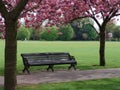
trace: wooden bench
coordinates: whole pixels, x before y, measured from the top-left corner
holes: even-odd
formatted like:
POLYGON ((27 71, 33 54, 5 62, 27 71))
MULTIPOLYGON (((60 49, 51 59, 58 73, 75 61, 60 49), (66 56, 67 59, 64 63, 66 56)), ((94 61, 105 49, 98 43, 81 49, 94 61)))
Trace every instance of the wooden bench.
POLYGON ((29 73, 31 72, 29 70, 30 66, 37 66, 48 65, 47 72, 50 68, 53 72, 54 71, 53 66, 56 65, 65 64, 69 64, 71 65, 67 68, 69 69, 73 67, 75 69, 77 68, 75 67, 77 63, 75 60, 74 56, 72 56, 68 53, 60 52, 53 53, 55 52, 51 53, 50 52, 48 53, 27 53, 21 54, 23 61, 24 67, 23 72, 23 74, 26 70, 28 74, 29 73))

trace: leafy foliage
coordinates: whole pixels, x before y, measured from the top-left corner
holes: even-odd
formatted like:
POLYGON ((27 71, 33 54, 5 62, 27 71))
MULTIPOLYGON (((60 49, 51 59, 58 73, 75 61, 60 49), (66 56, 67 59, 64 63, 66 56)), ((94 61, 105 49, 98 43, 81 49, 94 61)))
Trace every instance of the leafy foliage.
POLYGON ((30 36, 30 32, 29 29, 28 29, 23 26, 21 26, 17 34, 17 39, 20 40, 27 40, 25 39, 29 40, 30 36))
POLYGON ((118 40, 120 40, 120 26, 117 26, 114 31, 113 33, 113 37, 118 40))
POLYGON ((41 32, 40 37, 42 39, 50 41, 56 40, 58 37, 57 31, 58 32, 55 27, 48 27, 46 28, 41 32))
POLYGON ((59 35, 58 40, 60 40, 67 41, 72 39, 74 34, 72 27, 71 28, 70 24, 66 25, 64 25, 60 27, 59 32, 61 32, 61 35, 59 35))
POLYGON ((95 23, 92 21, 90 20, 92 19, 86 18, 82 19, 80 19, 75 21, 71 23, 72 28, 73 27, 75 34, 75 39, 80 40, 95 40, 97 36, 96 30, 93 25, 95 23))
POLYGON ((83 34, 82 35, 82 39, 91 40, 97 39, 96 38, 97 34, 95 30, 92 25, 88 24, 85 24, 85 26, 84 24, 80 30, 83 34), (85 33, 87 36, 85 39, 83 35, 85 33))

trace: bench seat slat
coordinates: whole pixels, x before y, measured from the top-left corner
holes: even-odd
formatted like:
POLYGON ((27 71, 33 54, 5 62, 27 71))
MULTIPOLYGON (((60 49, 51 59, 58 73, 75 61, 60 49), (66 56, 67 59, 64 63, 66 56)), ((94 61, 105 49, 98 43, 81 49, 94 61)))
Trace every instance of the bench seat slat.
POLYGON ((61 61, 59 61, 53 60, 55 61, 51 60, 39 61, 40 60, 34 61, 36 60, 31 61, 33 60, 30 60, 28 61, 29 65, 45 65, 54 64, 52 65, 57 64, 69 64, 74 63, 75 65, 76 61, 72 60, 73 61, 63 61, 65 62, 61 61))

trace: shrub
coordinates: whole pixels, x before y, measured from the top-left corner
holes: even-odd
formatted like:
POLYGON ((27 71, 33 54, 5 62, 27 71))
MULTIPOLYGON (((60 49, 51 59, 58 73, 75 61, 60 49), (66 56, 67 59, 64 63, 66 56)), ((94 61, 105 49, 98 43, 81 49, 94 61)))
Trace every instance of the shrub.
POLYGON ((17 34, 17 39, 20 40, 27 40, 25 39, 29 40, 30 36, 30 32, 29 29, 28 29, 23 26, 22 25, 19 29, 18 33, 17 34))
POLYGON ((59 31, 58 34, 59 35, 58 40, 63 40, 64 41, 71 40, 73 37, 74 33, 72 27, 68 24, 69 25, 62 26, 60 27, 58 31, 59 31))
POLYGON ((87 33, 83 33, 82 36, 85 41, 88 37, 88 34, 87 33))
POLYGON ((30 40, 39 40, 40 38, 40 33, 39 29, 30 28, 29 30, 31 34, 30 36, 30 40))
POLYGON ((80 30, 83 34, 86 33, 88 35, 85 37, 86 36, 82 36, 82 39, 85 40, 92 40, 96 39, 97 35, 96 31, 95 30, 92 26, 92 25, 89 24, 85 24, 85 26, 84 24, 80 30))
POLYGON ((0 40, 2 37, 2 33, 0 31, 0 40))
POLYGON ((97 36, 98 32, 97 34, 96 30, 93 25, 94 25, 94 22, 92 20, 88 18, 83 18, 85 19, 79 19, 71 23, 72 28, 73 28, 75 35, 74 39, 77 40, 96 40, 96 39, 98 35, 97 36))
POLYGON ((44 40, 43 39, 45 40, 52 41, 53 41, 57 39, 58 37, 57 31, 58 32, 56 29, 56 27, 48 27, 44 29, 43 30, 40 35, 40 39, 44 40))
POLYGON ((120 39, 120 29, 116 29, 115 31, 114 29, 113 36, 113 37, 119 41, 120 39))

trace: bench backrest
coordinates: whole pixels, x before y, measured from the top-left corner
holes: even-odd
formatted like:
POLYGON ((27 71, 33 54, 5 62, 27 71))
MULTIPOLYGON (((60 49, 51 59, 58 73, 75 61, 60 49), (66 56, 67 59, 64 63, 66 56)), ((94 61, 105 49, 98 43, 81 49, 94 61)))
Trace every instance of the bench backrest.
POLYGON ((68 53, 31 53, 27 54, 21 54, 21 55, 24 61, 26 59, 29 60, 70 60, 70 54, 68 53))

